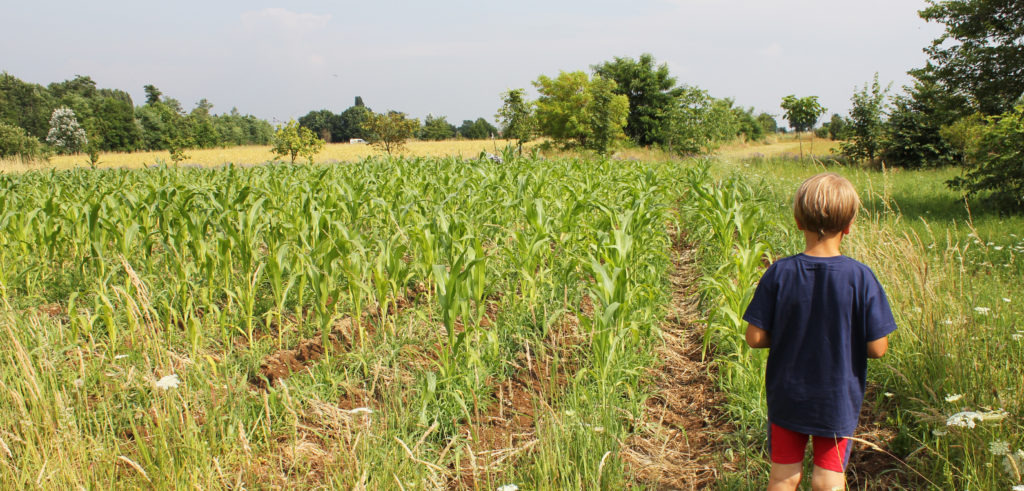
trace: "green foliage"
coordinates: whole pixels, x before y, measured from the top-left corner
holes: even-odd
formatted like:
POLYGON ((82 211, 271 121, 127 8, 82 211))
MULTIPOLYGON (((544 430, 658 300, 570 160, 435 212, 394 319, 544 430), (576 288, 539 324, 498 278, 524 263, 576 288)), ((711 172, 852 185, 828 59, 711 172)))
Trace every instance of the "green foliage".
POLYGON ((468 139, 484 139, 491 138, 499 134, 498 129, 485 119, 481 117, 475 120, 464 120, 462 124, 457 131, 458 136, 468 139))
POLYGON ((596 75, 592 81, 583 71, 563 72, 555 79, 542 75, 533 83, 539 93, 539 99, 535 102, 537 126, 540 134, 552 138, 555 142, 564 146, 577 145, 602 152, 623 135, 622 129, 625 124, 629 109, 628 97, 614 93, 615 82, 596 75))
POLYGON ((143 87, 146 95, 146 105, 152 105, 162 101, 161 100, 162 92, 158 88, 151 84, 148 84, 143 87))
POLYGON ((850 137, 850 121, 838 114, 833 114, 830 120, 827 124, 827 136, 832 140, 844 140, 850 137))
POLYGON ((860 91, 855 92, 851 99, 852 104, 848 129, 849 135, 848 140, 840 144, 841 153, 855 159, 873 161, 876 155, 880 152, 883 143, 884 121, 886 113, 886 96, 889 88, 882 89, 878 80, 877 72, 870 87, 866 83, 860 91))
POLYGON ((306 157, 312 165, 314 156, 322 149, 324 142, 307 128, 299 126, 295 120, 291 120, 286 124, 277 128, 272 141, 272 152, 281 157, 288 156, 293 165, 299 156, 306 157))
POLYGON ((344 137, 344 127, 342 117, 326 109, 316 111, 311 111, 305 115, 299 118, 298 122, 301 127, 309 128, 315 134, 327 143, 343 141, 348 141, 344 137))
POLYGON ((456 127, 448 122, 445 116, 434 117, 433 115, 428 114, 425 119, 422 127, 419 131, 418 137, 423 140, 430 140, 439 141, 454 138, 456 133, 456 127))
POLYGON ((762 126, 763 132, 767 135, 775 134, 778 130, 778 126, 777 122, 773 116, 767 113, 762 113, 757 116, 758 123, 762 126))
POLYGON ((363 130, 367 141, 390 155, 401 151, 407 140, 413 137, 420 126, 418 119, 406 117, 405 113, 391 111, 386 114, 371 113, 363 123, 363 130))
POLYGON ((760 141, 764 139, 767 133, 764 126, 754 115, 754 107, 745 109, 741 107, 734 107, 732 111, 736 121, 737 127, 737 132, 735 136, 742 136, 748 141, 760 141))
POLYGON ((974 156, 978 150, 982 137, 985 132, 986 118, 979 112, 962 118, 951 124, 944 126, 939 130, 939 134, 943 141, 959 155, 963 156, 962 163, 975 164, 974 156))
POLYGON ((827 110, 819 104, 816 96, 811 96, 798 98, 794 95, 789 95, 783 98, 781 105, 785 112, 784 116, 795 131, 800 132, 807 131, 814 127, 819 117, 827 110))
POLYGON ((893 108, 887 123, 886 145, 883 151, 883 158, 888 166, 908 168, 927 168, 954 164, 960 160, 960 155, 940 134, 941 128, 955 121, 955 113, 948 107, 950 103, 949 98, 940 85, 931 78, 920 72, 914 72, 918 79, 911 88, 907 89, 908 95, 897 96, 894 101, 893 108))
POLYGON ((1024 122, 1024 105, 1020 105, 1007 113, 995 116, 986 117, 982 127, 968 121, 966 129, 958 133, 968 135, 964 138, 965 152, 968 156, 966 175, 952 180, 950 184, 954 187, 964 191, 969 195, 984 195, 1009 210, 1020 212, 1024 206, 1024 122))
POLYGON ((734 139, 740 127, 730 99, 714 99, 705 90, 694 87, 683 87, 675 98, 665 119, 663 127, 665 144, 668 151, 686 155, 711 152, 722 143, 734 139))
POLYGON ((42 144, 34 137, 26 134, 25 130, 19 127, 0 121, 0 158, 13 157, 17 156, 26 159, 34 159, 43 156, 42 144))
POLYGON ((364 124, 372 114, 371 110, 362 104, 362 99, 357 96, 355 105, 348 108, 340 114, 340 120, 339 141, 346 142, 354 138, 368 140, 368 136, 364 128, 364 124))
POLYGON ((628 97, 629 113, 625 131, 626 135, 638 145, 646 146, 656 144, 664 144, 665 131, 661 128, 676 98, 683 90, 675 87, 676 79, 670 75, 667 64, 656 65, 652 55, 645 53, 635 60, 627 57, 616 57, 612 60, 593 67, 594 73, 615 82, 616 86, 615 92, 628 97))
POLYGON ((526 98, 526 89, 511 89, 502 94, 502 105, 495 117, 502 126, 502 137, 517 140, 518 146, 521 152, 523 143, 527 142, 533 138, 537 127, 537 122, 532 105, 526 98))
POLYGON ((932 73, 945 91, 966 97, 970 104, 969 112, 973 109, 988 115, 1000 114, 1011 110, 1015 102, 1024 92, 1024 48, 1020 41, 1024 35, 1024 7, 1019 0, 929 0, 929 6, 918 13, 925 21, 942 23, 945 27, 943 34, 925 49, 931 60, 926 70, 932 73))
POLYGON ((49 121, 53 110, 57 107, 52 96, 46 88, 37 84, 26 83, 4 71, 0 76, 0 122, 23 128, 27 134, 40 140, 44 140, 49 130, 49 121))

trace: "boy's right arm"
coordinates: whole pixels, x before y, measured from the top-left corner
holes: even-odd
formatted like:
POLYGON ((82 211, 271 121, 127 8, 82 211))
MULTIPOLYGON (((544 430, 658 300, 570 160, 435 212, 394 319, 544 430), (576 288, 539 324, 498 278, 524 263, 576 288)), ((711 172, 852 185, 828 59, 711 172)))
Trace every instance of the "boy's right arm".
POLYGON ((752 324, 748 324, 748 327, 746 331, 746 343, 752 348, 770 348, 770 336, 768 332, 752 324))

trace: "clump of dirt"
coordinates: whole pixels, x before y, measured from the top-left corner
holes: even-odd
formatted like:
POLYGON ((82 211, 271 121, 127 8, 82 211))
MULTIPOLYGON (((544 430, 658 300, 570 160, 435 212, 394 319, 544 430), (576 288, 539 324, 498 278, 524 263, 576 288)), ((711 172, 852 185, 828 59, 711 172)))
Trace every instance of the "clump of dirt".
POLYGON ((700 489, 711 485, 721 472, 735 470, 731 462, 722 463, 727 445, 721 437, 733 431, 720 409, 725 396, 716 390, 710 369, 710 357, 705 358, 702 353, 703 328, 698 320, 697 274, 692 250, 680 235, 674 234, 672 257, 674 267, 670 279, 673 290, 673 304, 662 326, 664 344, 655 350, 662 363, 648 373, 655 390, 646 403, 646 411, 639 431, 627 440, 621 455, 639 483, 661 489, 700 489))
MULTIPOLYGON (((259 389, 265 390, 273 385, 277 381, 286 379, 294 373, 303 371, 322 357, 325 352, 322 337, 317 336, 300 341, 294 348, 278 350, 264 358, 257 373, 250 378, 250 384, 259 389)), ((331 351, 348 349, 351 345, 352 335, 352 318, 344 318, 335 325, 328 337, 331 351)))

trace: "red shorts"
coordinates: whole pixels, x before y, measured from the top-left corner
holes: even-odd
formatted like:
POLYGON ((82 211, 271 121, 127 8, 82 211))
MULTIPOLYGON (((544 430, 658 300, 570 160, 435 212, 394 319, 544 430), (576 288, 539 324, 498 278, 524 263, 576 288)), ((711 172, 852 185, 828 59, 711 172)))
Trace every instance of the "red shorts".
MULTIPOLYGON (((783 428, 771 423, 769 430, 769 450, 772 462, 780 464, 790 464, 799 463, 803 461, 808 435, 783 428)), ((835 472, 844 472, 849 456, 849 440, 845 438, 814 436, 813 441, 814 465, 835 472)))

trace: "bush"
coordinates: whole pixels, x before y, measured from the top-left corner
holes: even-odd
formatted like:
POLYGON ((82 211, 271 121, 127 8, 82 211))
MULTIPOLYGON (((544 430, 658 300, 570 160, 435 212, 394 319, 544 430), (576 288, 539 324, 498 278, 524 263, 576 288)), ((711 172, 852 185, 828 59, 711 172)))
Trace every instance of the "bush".
POLYGON ((293 165, 299 155, 308 158, 310 164, 314 163, 313 158, 323 147, 324 141, 319 138, 308 128, 299 126, 295 120, 290 120, 286 125, 278 127, 272 139, 272 152, 280 157, 289 156, 293 165))
POLYGON ((40 158, 44 156, 43 147, 40 141, 36 138, 27 134, 25 130, 19 127, 0 122, 0 158, 13 157, 20 157, 24 159, 29 159, 40 158))
POLYGON ((985 126, 971 126, 967 132, 965 153, 968 157, 965 162, 968 172, 962 177, 951 180, 948 185, 966 192, 969 196, 983 194, 999 205, 1019 211, 1024 204, 1024 166, 1021 161, 1024 157, 1024 105, 1019 105, 1013 110, 1003 114, 984 118, 985 126))

